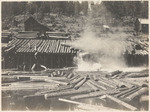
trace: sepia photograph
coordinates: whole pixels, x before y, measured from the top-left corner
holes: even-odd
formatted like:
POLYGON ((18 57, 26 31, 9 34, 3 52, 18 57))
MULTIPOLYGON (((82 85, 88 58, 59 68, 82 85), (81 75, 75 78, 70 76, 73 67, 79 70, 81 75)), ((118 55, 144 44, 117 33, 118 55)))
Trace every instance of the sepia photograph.
POLYGON ((126 1, 104 1, 100 0, 92 1, 85 1, 2 1, 1 4, 1 110, 4 111, 99 111, 103 110, 110 111, 149 111, 149 4, 148 0, 126 1))

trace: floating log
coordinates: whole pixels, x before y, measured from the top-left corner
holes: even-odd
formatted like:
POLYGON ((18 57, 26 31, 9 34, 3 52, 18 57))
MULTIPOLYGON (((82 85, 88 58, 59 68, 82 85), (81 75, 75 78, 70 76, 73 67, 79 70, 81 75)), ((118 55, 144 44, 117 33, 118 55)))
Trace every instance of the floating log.
POLYGON ((45 79, 45 81, 49 82, 53 82, 58 84, 67 85, 69 84, 66 82, 58 81, 49 79, 45 79))
POLYGON ((67 77, 68 79, 69 77, 69 79, 73 77, 73 73, 70 73, 67 77))
POLYGON ((132 94, 133 93, 134 93, 140 89, 140 87, 138 87, 138 88, 125 94, 120 97, 123 98, 124 98, 132 94))
POLYGON ((111 72, 111 76, 115 76, 114 75, 122 73, 122 71, 116 70, 118 71, 111 72))
POLYGON ((66 77, 70 74, 68 73, 64 73, 64 75, 62 76, 66 77))
POLYGON ((116 88, 116 86, 110 84, 100 79, 98 82, 101 84, 106 85, 108 87, 112 88, 116 88))
POLYGON ((31 74, 35 75, 33 74, 38 75, 42 73, 43 72, 39 71, 30 72, 20 71, 11 71, 13 72, 9 73, 9 75, 33 75, 31 74))
POLYGON ((148 77, 148 73, 130 73, 132 74, 128 74, 127 77, 133 78, 144 77, 148 77))
POLYGON ((92 84, 88 81, 86 82, 88 85, 89 86, 95 91, 99 91, 99 88, 98 88, 92 84))
POLYGON ((25 81, 30 80, 30 77, 18 77, 18 80, 21 81, 25 81))
POLYGON ((88 76, 84 77, 83 81, 82 79, 81 82, 77 83, 74 87, 74 89, 78 89, 87 81, 87 77, 88 76))
POLYGON ((61 86, 53 90, 50 90, 46 91, 48 90, 39 92, 35 93, 37 94, 43 94, 55 92, 59 92, 63 90, 68 90, 73 88, 75 86, 71 85, 66 85, 68 86, 61 86))
POLYGON ((147 81, 148 83, 149 77, 140 77, 138 78, 124 78, 124 80, 128 80, 127 81, 129 80, 134 81, 147 81))
POLYGON ((81 77, 80 77, 77 79, 72 81, 71 84, 76 84, 85 78, 81 77))
POLYGON ((51 72, 50 77, 54 77, 54 74, 52 73, 51 72))
POLYGON ((110 90, 112 91, 109 90, 107 91, 101 91, 91 92, 88 94, 84 94, 73 96, 70 98, 73 100, 77 99, 81 99, 88 98, 97 97, 108 94, 113 94, 117 92, 118 94, 118 91, 114 90, 110 90))
POLYGON ((50 77, 46 78, 46 77, 43 79, 47 79, 56 80, 60 80, 58 81, 62 80, 60 81, 66 81, 68 79, 64 77, 50 77))
POLYGON ((113 76, 112 75, 111 79, 114 79, 118 77, 119 75, 118 74, 113 76))
POLYGON ((45 85, 39 86, 41 85, 32 86, 32 83, 31 86, 23 86, 11 85, 7 87, 4 86, 2 89, 4 91, 18 91, 23 90, 27 91, 31 90, 32 91, 37 90, 35 91, 39 90, 37 91, 45 89, 47 90, 48 88, 49 90, 53 87, 49 86, 43 86, 45 85))
POLYGON ((124 78, 123 80, 131 84, 141 86, 144 84, 148 85, 148 77, 146 78, 124 78))
POLYGON ((77 78, 81 76, 78 75, 75 75, 69 80, 72 81, 77 78))
POLYGON ((124 91, 123 91, 120 93, 116 95, 115 96, 115 97, 119 97, 128 93, 137 89, 139 87, 134 86, 136 87, 129 88, 128 90, 124 91))
POLYGON ((84 104, 79 102, 78 102, 65 99, 60 98, 57 100, 61 101, 74 104, 84 104))
POLYGON ((60 71, 58 69, 57 74, 58 75, 60 75, 60 71))
POLYGON ((64 72, 62 70, 60 76, 63 76, 64 74, 64 72))
POLYGON ((68 70, 68 68, 66 68, 60 69, 56 68, 54 69, 49 69, 45 71, 10 71, 12 72, 8 74, 11 75, 31 75, 29 76, 34 75, 43 75, 41 76, 45 75, 49 75, 49 73, 52 73, 59 70, 60 71, 64 72, 68 70))
POLYGON ((106 97, 119 104, 120 105, 121 105, 125 107, 130 110, 134 111, 138 109, 137 108, 133 106, 128 104, 128 103, 122 101, 112 96, 108 95, 106 95, 106 97))
POLYGON ((10 86, 12 84, 9 83, 5 84, 7 83, 1 85, 4 86, 10 86))
POLYGON ((99 79, 98 75, 93 75, 93 79, 96 81, 100 80, 99 79))
MULTIPOLYGON (((63 81, 59 81, 57 80, 56 82, 56 78, 44 78, 46 77, 43 78, 39 77, 41 78, 36 77, 32 77, 31 80, 31 81, 42 82, 51 82, 64 85, 67 85, 68 83, 63 81)), ((63 78, 63 80, 64 80, 64 79, 63 78)))
POLYGON ((122 73, 123 72, 118 70, 113 72, 112 72, 106 75, 106 77, 112 77, 118 74, 122 73))
POLYGON ((129 74, 131 72, 123 72, 117 76, 119 76, 119 78, 122 78, 129 74))
POLYGON ((19 81, 17 77, 13 77, 7 76, 6 77, 2 77, 2 83, 7 83, 19 81))
POLYGON ((128 81, 123 79, 119 79, 119 81, 121 81, 125 86, 130 88, 134 85, 136 84, 131 83, 128 81))
POLYGON ((101 80, 115 87, 118 85, 111 80, 113 79, 104 78, 106 77, 102 77, 98 80, 101 80))
POLYGON ((127 97, 126 98, 127 101, 130 101, 134 98, 148 92, 148 88, 146 87, 144 87, 142 88, 136 92, 132 94, 127 97))
POLYGON ((91 80, 89 80, 89 82, 98 87, 102 89, 103 90, 107 90, 106 87, 102 86, 99 84, 97 84, 99 83, 91 80))
POLYGON ((54 77, 58 75, 57 74, 55 70, 53 73, 52 73, 54 77))
POLYGON ((44 95, 45 99, 47 99, 55 97, 60 97, 68 95, 81 94, 86 94, 94 91, 90 89, 83 89, 81 90, 75 90, 63 91, 55 93, 51 93, 47 94, 44 95))
POLYGON ((116 83, 118 87, 125 86, 129 88, 131 88, 133 85, 122 80, 118 79, 112 79, 112 81, 116 83))
POLYGON ((126 87, 120 88, 122 87, 118 88, 117 89, 117 90, 122 91, 124 91, 130 89, 126 87))

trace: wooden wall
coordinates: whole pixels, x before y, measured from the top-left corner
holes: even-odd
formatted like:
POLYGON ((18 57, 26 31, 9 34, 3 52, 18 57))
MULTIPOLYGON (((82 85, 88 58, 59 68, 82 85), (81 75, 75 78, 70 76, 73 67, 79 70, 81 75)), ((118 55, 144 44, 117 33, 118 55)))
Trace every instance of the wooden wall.
POLYGON ((143 66, 144 65, 148 66, 148 64, 149 60, 148 55, 135 55, 129 54, 125 56, 126 63, 127 65, 132 67, 135 66, 135 67, 138 66, 143 66))
MULTIPOLYGON (((53 53, 49 54, 41 53, 42 54, 37 54, 39 55, 39 59, 38 62, 43 65, 47 67, 48 68, 59 68, 68 67, 72 67, 74 66, 73 59, 76 54, 64 53, 66 54, 60 53, 56 53, 58 54, 53 53)), ((25 67, 26 69, 24 70, 31 70, 31 68, 36 61, 34 58, 34 53, 16 53, 18 54, 14 54, 10 56, 8 55, 5 56, 5 61, 3 63, 3 68, 7 69, 10 68, 18 68, 19 70, 23 69, 23 65, 27 66, 25 67)))

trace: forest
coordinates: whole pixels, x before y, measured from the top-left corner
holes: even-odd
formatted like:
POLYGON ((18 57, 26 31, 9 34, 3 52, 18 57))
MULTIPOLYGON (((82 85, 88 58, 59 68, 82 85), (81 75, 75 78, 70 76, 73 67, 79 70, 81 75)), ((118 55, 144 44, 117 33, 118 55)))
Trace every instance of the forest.
MULTIPOLYGON (((84 1, 81 2, 77 1, 66 1, 52 2, 54 1, 48 2, 41 1, 39 2, 2 2, 2 18, 15 16, 21 14, 27 14, 25 13, 33 14, 38 12, 39 13, 55 13, 62 14, 68 16, 77 16, 81 14, 81 12, 85 15, 89 14, 88 13, 89 8, 89 4, 94 5, 95 5, 94 2, 84 1)), ((148 1, 127 1, 104 1, 102 2, 105 7, 118 18, 122 17, 123 16, 128 16, 144 18, 148 18, 148 1)), ((98 4, 99 6, 102 4, 98 4)), ((96 11, 99 9, 95 10, 96 11)))

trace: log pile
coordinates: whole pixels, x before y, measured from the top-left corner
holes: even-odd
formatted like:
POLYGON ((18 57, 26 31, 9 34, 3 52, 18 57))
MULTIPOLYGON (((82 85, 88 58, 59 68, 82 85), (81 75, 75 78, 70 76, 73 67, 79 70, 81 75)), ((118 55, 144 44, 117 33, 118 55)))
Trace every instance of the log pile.
MULTIPOLYGON (((129 110, 138 110, 137 108, 132 105, 130 105, 130 102, 135 99, 133 98, 139 97, 146 94, 148 95, 148 72, 143 71, 137 72, 126 72, 120 71, 118 70, 110 73, 102 72, 79 72, 75 71, 74 72, 72 68, 65 70, 50 70, 45 72, 43 76, 42 77, 42 73, 37 73, 41 75, 35 76, 30 75, 24 76, 16 75, 16 74, 8 76, 4 76, 2 77, 2 81, 3 85, 9 83, 16 81, 21 81, 19 82, 25 81, 29 81, 27 82, 34 81, 43 81, 48 83, 49 84, 54 83, 59 84, 56 88, 50 89, 47 88, 43 89, 38 89, 38 90, 35 94, 23 97, 26 98, 37 96, 44 96, 45 100, 49 100, 52 98, 59 98, 66 97, 69 99, 74 100, 90 98, 99 98, 103 96, 107 96, 105 98, 109 99, 123 106, 129 110)), ((28 89, 27 86, 26 89, 28 89)), ((33 73, 28 73, 31 74, 33 73)))

